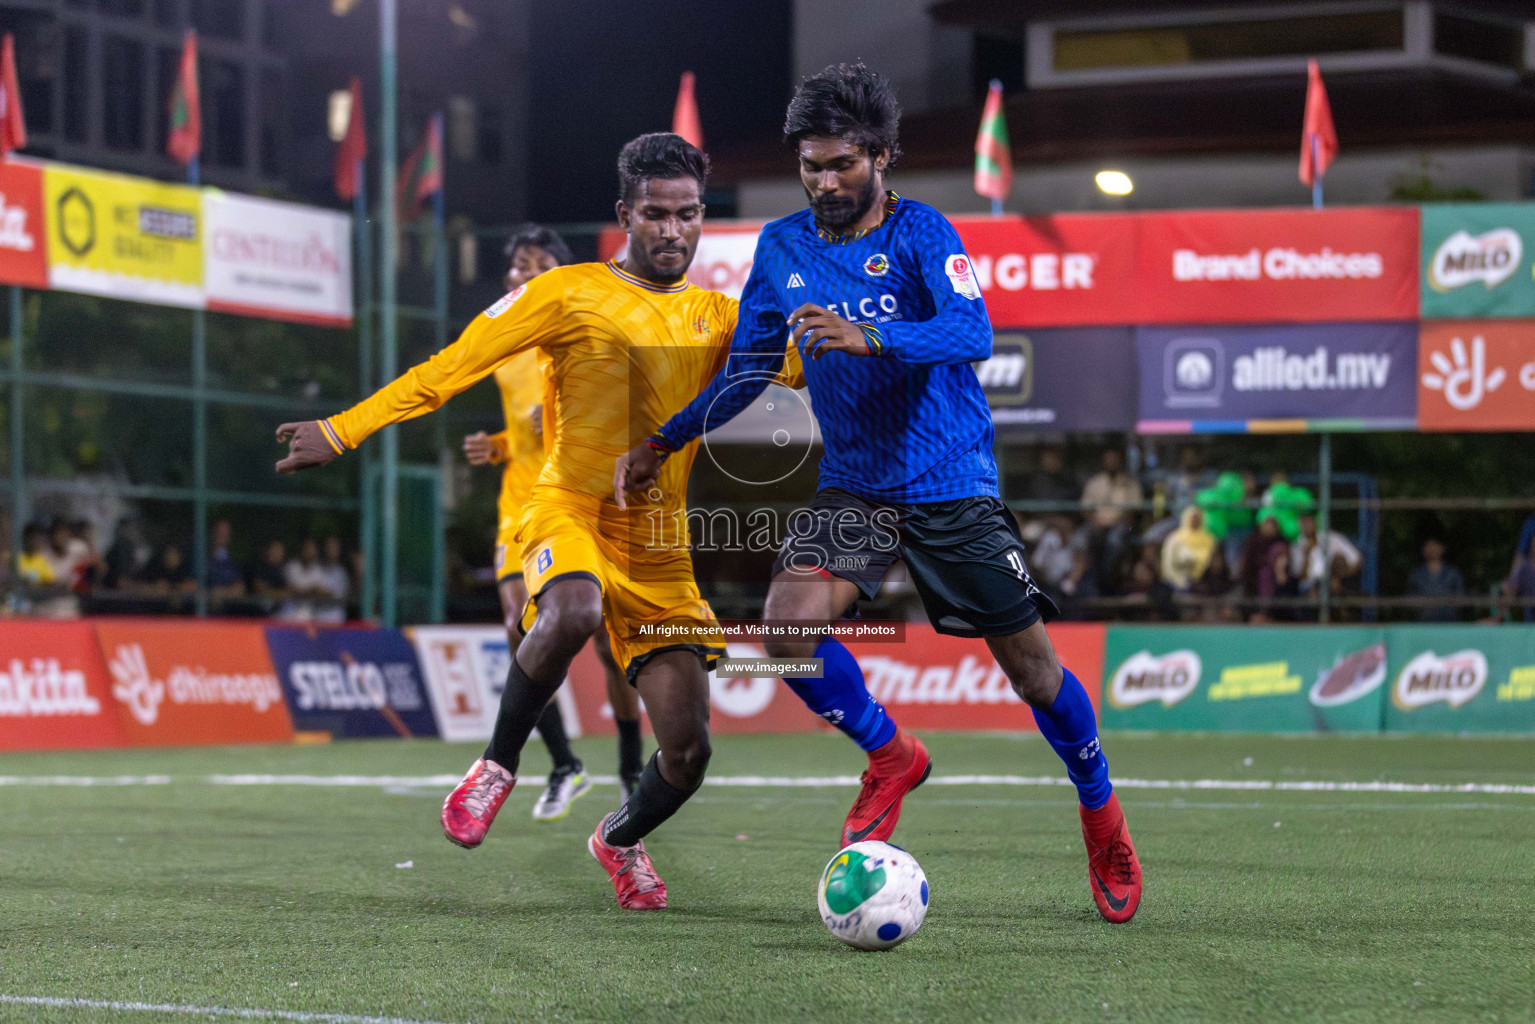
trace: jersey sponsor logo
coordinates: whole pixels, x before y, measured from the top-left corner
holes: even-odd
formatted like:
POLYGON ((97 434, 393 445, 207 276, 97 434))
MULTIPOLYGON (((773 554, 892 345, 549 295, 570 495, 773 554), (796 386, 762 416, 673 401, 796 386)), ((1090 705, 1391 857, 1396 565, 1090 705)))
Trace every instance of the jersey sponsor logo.
POLYGON ((712 323, 705 317, 701 315, 692 320, 691 327, 696 337, 702 341, 707 342, 712 332, 712 323))
POLYGON ((889 273, 891 263, 885 253, 874 253, 863 263, 863 270, 871 277, 882 277, 889 273))
POLYGON ((552 556, 551 549, 547 547, 540 551, 537 557, 537 569, 540 574, 546 571, 552 566, 552 556))
POLYGON ((495 318, 510 308, 525 291, 526 285, 522 285, 502 297, 484 311, 484 315, 488 318, 495 318))
POLYGON ((1489 292, 1511 278, 1518 269, 1522 259, 1522 238, 1515 229, 1503 227, 1474 236, 1462 229, 1449 236, 1436 250, 1430 263, 1428 282, 1433 291, 1446 292, 1480 281, 1489 292))
POLYGON ((1148 650, 1141 651, 1127 659, 1115 672, 1110 682, 1108 697, 1111 704, 1120 708, 1127 708, 1158 700, 1168 708, 1184 700, 1198 687, 1202 672, 1202 661, 1194 650, 1182 649, 1156 657, 1148 650))
POLYGON ((1475 649, 1466 649, 1441 657, 1431 651, 1425 651, 1410 660, 1398 675, 1393 688, 1393 701, 1400 710, 1410 711, 1441 700, 1454 708, 1462 706, 1478 695, 1486 684, 1489 673, 1488 661, 1484 653, 1475 649))
POLYGON ((787 289, 800 288, 806 287, 804 280, 798 272, 792 272, 789 277, 786 287, 787 289))
POLYGON ((981 291, 971 263, 965 254, 951 254, 945 261, 945 272, 955 292, 968 299, 973 300, 980 298, 981 291))

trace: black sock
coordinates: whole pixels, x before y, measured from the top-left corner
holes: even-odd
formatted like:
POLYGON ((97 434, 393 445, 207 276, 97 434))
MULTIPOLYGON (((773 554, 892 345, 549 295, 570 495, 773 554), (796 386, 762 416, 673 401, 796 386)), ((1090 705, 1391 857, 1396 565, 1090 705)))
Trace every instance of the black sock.
POLYGON ((642 754, 643 748, 638 719, 634 720, 617 720, 619 759, 619 775, 624 778, 634 778, 640 775, 643 765, 642 754))
POLYGON ((558 703, 552 700, 545 707, 537 721, 537 729, 547 748, 556 770, 580 769, 581 764, 571 750, 558 703))
POLYGON ((653 755, 643 770, 631 797, 608 821, 603 837, 609 845, 625 847, 634 845, 673 815, 691 795, 675 788, 662 777, 658 768, 657 755, 653 755))
POLYGON ((527 675, 514 656, 508 674, 507 685, 501 697, 499 709, 491 740, 484 755, 515 775, 522 750, 550 698, 558 688, 559 682, 549 684, 538 682, 527 675))

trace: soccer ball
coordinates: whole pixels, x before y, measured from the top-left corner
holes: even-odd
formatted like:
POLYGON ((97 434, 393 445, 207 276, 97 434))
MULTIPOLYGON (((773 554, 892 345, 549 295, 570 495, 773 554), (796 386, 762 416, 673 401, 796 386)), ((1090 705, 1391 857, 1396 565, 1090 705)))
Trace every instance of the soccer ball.
POLYGON ((817 896, 821 917, 833 935, 859 950, 884 950, 899 944, 918 930, 928 909, 929 887, 924 873, 910 853, 881 841, 864 841, 845 847, 828 863, 820 879, 817 896))

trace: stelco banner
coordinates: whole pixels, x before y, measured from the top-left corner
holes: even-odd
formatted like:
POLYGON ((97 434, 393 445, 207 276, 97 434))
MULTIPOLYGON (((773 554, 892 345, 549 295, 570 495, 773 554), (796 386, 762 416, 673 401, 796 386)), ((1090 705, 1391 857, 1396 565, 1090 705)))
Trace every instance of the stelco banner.
POLYGON ((202 194, 206 231, 204 274, 207 306, 210 310, 331 326, 347 326, 352 320, 351 218, 341 213, 208 189, 202 194))
POLYGON ((1528 204, 1455 203, 1422 206, 1421 253, 1421 314, 1424 319, 1503 318, 1535 317, 1535 206, 1528 204))
POLYGON ((1140 372, 1140 430, 1147 433, 1303 429, 1321 419, 1332 427, 1362 429, 1412 429, 1416 421, 1417 325, 1410 323, 1350 323, 1329 325, 1290 326, 1139 328, 1136 333, 1140 372))
POLYGON ((411 736, 436 736, 438 732, 414 651, 409 641, 397 631, 387 629, 266 627, 266 638, 292 713, 295 729, 325 733, 336 737, 411 736))
POLYGON ((1418 428, 1425 431, 1535 431, 1535 320, 1486 320, 1482 321, 1425 321, 1420 325, 1418 363, 1418 428))
POLYGON ((1381 690, 1388 677, 1388 655, 1384 632, 1379 628, 1231 627, 1156 627, 1114 626, 1108 630, 1101 720, 1105 728, 1278 732, 1337 731, 1378 731, 1381 726, 1381 690))

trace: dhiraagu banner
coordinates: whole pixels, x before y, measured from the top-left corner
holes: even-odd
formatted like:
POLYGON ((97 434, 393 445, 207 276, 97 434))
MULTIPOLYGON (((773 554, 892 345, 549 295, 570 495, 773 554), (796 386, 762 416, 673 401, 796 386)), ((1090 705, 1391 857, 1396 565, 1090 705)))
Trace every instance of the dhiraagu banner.
POLYGON ((1392 732, 1502 732, 1535 733, 1535 627, 1521 624, 1497 626, 1417 626, 1390 627, 1386 630, 1390 659, 1389 696, 1386 707, 1385 729, 1392 732))
POLYGON ((86 170, 70 166, 48 164, 44 176, 50 287, 126 300, 196 308, 204 305, 203 279, 204 269, 201 192, 196 188, 86 170))
POLYGON ((1193 627, 1111 626, 1108 631, 1101 717, 1105 728, 1274 732, 1343 731, 1380 731, 1384 685, 1387 675, 1387 650, 1383 629, 1364 627, 1193 627))
POLYGON ((1453 203, 1423 205, 1421 223, 1421 315, 1424 319, 1535 318, 1535 221, 1535 204, 1453 203))

